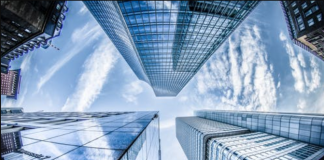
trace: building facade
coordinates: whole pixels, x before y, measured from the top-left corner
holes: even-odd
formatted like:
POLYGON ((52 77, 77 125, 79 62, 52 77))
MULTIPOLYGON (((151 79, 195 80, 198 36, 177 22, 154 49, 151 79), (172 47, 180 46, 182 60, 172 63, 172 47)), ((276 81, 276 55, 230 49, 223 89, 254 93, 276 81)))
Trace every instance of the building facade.
MULTIPOLYGON (((46 48, 51 45, 51 40, 56 37, 59 36, 62 28, 66 13, 68 9, 65 1, 1 1, 1 64, 5 64, 2 59, 13 60, 39 47, 46 48)), ((6 66, 1 65, 2 68, 6 66)))
POLYGON ((324 22, 323 18, 324 12, 324 1, 282 1, 281 4, 285 17, 290 37, 295 44, 303 48, 313 54, 319 58, 324 61, 324 22))
POLYGON ((286 113, 258 112, 219 111, 202 110, 195 112, 195 117, 180 117, 176 119, 176 128, 177 138, 184 152, 189 160, 193 160, 242 159, 246 160, 261 159, 271 159, 318 160, 324 157, 324 145, 323 141, 324 135, 324 114, 308 114, 286 113))
POLYGON ((10 114, 19 114, 23 113, 23 108, 17 107, 11 107, 5 108, 7 107, 1 107, 1 115, 10 114))
POLYGON ((137 76, 141 80, 145 81, 152 86, 156 96, 176 96, 209 58, 238 26, 256 6, 259 3, 255 1, 216 1, 212 2, 168 1, 113 1, 109 2, 105 1, 84 1, 84 3, 98 22, 137 76))
POLYGON ((32 113, 12 114, 5 114, 1 116, 1 133, 5 133, 11 131, 20 131, 22 146, 10 153, 2 155, 4 160, 32 158, 47 159, 83 159, 81 160, 92 159, 123 160, 161 160, 159 125, 159 117, 158 112, 91 112, 87 113, 69 112, 30 112, 32 113))
POLYGON ((20 84, 21 80, 20 69, 16 70, 10 70, 8 73, 8 74, 1 73, 1 95, 6 95, 8 99, 9 98, 17 99, 17 96, 19 93, 20 84))

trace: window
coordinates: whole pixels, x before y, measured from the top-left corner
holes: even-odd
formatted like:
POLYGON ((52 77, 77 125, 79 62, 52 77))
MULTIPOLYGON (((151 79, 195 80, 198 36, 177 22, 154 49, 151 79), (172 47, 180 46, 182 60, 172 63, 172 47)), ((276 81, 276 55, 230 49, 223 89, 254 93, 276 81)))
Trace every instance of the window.
POLYGON ((318 21, 322 21, 322 14, 321 13, 317 15, 317 19, 318 21))
POLYGON ((316 1, 311 1, 309 2, 314 3, 316 1))
POLYGON ((298 15, 297 20, 298 24, 303 23, 303 21, 300 15, 299 17, 298 15))
POLYGON ((56 9, 59 10, 61 9, 61 6, 58 4, 57 3, 56 9))
POLYGON ((303 23, 299 25, 299 29, 300 31, 305 29, 305 27, 303 23))
POLYGON ((305 12, 305 15, 306 17, 310 15, 311 13, 312 15, 312 10, 310 8, 309 10, 305 12))
POLYGON ((291 4, 291 8, 292 7, 296 6, 296 2, 295 1, 291 4))
POLYGON ((302 8, 305 9, 307 7, 307 3, 305 2, 302 4, 302 8))
POLYGON ((319 8, 316 4, 316 6, 312 7, 312 11, 314 12, 320 9, 319 8))
POLYGON ((299 9, 297 7, 294 11, 295 14, 298 14, 299 13, 299 9))
POLYGON ((314 21, 313 18, 309 20, 308 21, 308 26, 310 26, 314 25, 314 21))

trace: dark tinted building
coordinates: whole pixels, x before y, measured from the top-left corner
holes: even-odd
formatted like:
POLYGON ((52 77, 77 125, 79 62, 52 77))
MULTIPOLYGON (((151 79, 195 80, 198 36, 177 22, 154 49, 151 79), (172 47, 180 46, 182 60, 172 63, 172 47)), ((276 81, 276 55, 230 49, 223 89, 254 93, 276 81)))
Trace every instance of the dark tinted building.
POLYGON ((65 14, 68 9, 65 1, 1 1, 1 67, 5 67, 5 65, 2 65, 3 59, 13 60, 37 48, 41 47, 46 48, 50 46, 52 38, 54 38, 60 35, 61 29, 65 18, 65 14))
POLYGON ((17 95, 19 94, 20 83, 21 79, 20 71, 22 71, 19 69, 17 70, 10 70, 8 73, 8 74, 1 73, 1 95, 6 95, 8 99, 9 98, 17 99, 17 95))
POLYGON ((294 43, 308 51, 318 57, 324 61, 324 22, 323 18, 324 10, 324 1, 282 1, 281 3, 284 13, 288 29, 290 36, 294 43))

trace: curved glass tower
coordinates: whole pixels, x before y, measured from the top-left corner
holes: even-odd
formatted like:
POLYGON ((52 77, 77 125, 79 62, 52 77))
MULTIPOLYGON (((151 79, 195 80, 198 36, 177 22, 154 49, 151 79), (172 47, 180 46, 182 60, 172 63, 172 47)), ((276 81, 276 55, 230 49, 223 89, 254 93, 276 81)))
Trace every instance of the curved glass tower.
POLYGON ((185 86, 201 67, 247 16, 256 6, 259 3, 255 1, 216 1, 212 2, 204 1, 196 1, 194 2, 186 1, 114 1, 110 2, 106 1, 83 1, 111 40, 130 66, 139 79, 143 80, 150 84, 155 92, 156 96, 176 96, 185 86))

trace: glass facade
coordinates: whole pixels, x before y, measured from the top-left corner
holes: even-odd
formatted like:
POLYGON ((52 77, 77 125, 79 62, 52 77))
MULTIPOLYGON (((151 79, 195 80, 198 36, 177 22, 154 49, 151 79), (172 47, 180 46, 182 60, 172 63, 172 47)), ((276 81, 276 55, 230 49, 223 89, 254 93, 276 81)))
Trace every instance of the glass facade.
MULTIPOLYGON (((185 1, 129 1, 107 2, 98 2, 84 1, 85 4, 106 32, 117 48, 129 48, 134 50, 127 52, 119 49, 120 53, 125 57, 131 54, 136 54, 138 62, 141 66, 148 79, 148 83, 152 86, 156 96, 176 96, 190 80, 201 67, 255 7, 259 3, 254 1, 216 1, 212 2, 200 1, 195 2, 185 1), (111 29, 119 23, 124 25, 119 27, 125 32, 117 34, 126 38, 122 41, 132 41, 126 44, 116 43, 120 40, 112 35, 115 29, 111 29), (123 22, 119 20, 114 21, 117 18, 122 18, 123 22), (108 5, 112 7, 111 9, 105 9, 108 5), (113 17, 107 14, 116 14, 113 17), (112 22, 113 20, 114 24, 106 24, 112 22)), ((129 65, 133 68, 133 64, 129 65)))
POLYGON ((206 110, 195 111, 196 117, 182 117, 176 118, 176 130, 177 138, 184 152, 189 160, 214 160, 219 159, 223 160, 227 159, 234 160, 272 159, 279 160, 317 160, 324 157, 324 146, 323 142, 324 130, 324 114, 309 114, 287 113, 265 112, 249 112, 206 110))
POLYGON ((248 133, 250 130, 243 128, 223 123, 204 119, 196 117, 178 117, 176 120, 176 135, 179 142, 184 152, 189 160, 205 160, 206 146, 207 140, 212 137, 219 137, 239 134, 248 133))
POLYGON ((3 155, 4 160, 19 159, 51 159, 74 160, 97 160, 101 159, 110 160, 160 160, 160 146, 159 121, 158 112, 116 112, 76 113, 67 112, 59 113, 40 113, 27 113, 11 115, 3 115, 1 118, 1 132, 8 132, 8 129, 19 126, 21 138, 22 146, 9 153, 3 155))
POLYGON ((263 132, 304 142, 309 143, 316 145, 324 146, 324 114, 309 114, 287 113, 282 113, 260 112, 246 112, 224 111, 196 111, 195 114, 196 116, 207 119, 234 125, 247 128, 252 131, 263 132))
POLYGON ((207 145, 209 149, 207 155, 207 160, 225 159, 229 159, 233 160, 240 159, 249 160, 272 159, 279 160, 283 159, 288 160, 296 160, 315 159, 319 159, 324 156, 324 148, 318 146, 305 143, 281 137, 269 134, 258 132, 243 134, 239 135, 222 137, 223 138, 213 138, 209 139, 207 145))

